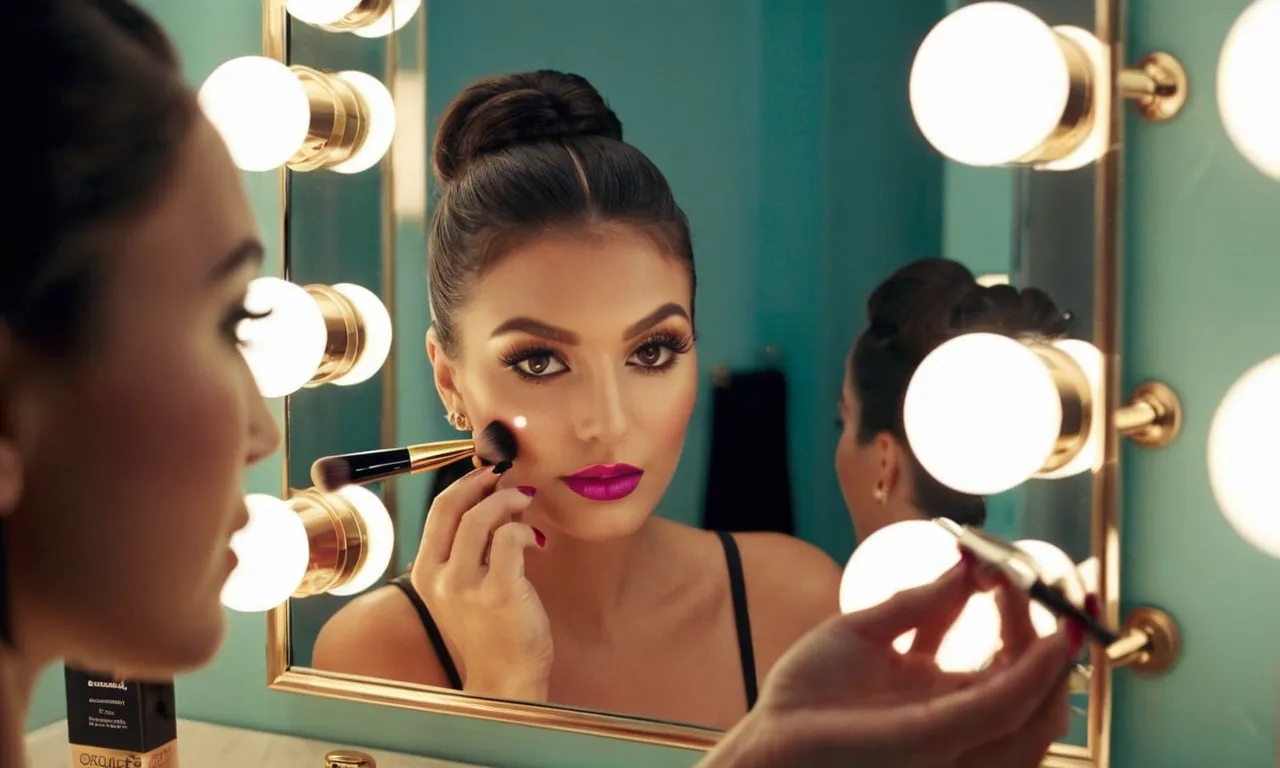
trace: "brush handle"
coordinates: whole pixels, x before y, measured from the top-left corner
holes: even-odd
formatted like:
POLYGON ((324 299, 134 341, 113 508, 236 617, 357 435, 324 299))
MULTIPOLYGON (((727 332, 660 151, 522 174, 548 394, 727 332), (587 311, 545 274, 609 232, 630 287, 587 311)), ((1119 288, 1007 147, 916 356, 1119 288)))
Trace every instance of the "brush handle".
POLYGON ((1061 591, 1038 580, 1030 587, 1029 596, 1059 618, 1065 618, 1076 622, 1099 643, 1104 647, 1110 646, 1120 639, 1118 635, 1104 626, 1083 610, 1069 601, 1061 591))
POLYGON ((350 483, 358 485, 369 483, 409 472, 412 467, 412 458, 409 448, 399 448, 376 450, 344 455, 343 459, 346 463, 349 470, 350 483))

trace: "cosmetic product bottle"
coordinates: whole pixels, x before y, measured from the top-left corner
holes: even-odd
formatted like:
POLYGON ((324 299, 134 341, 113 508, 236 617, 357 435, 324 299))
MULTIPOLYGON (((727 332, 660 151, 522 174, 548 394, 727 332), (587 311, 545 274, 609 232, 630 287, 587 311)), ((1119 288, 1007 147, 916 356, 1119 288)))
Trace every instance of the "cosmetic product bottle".
POLYGON ((174 705, 174 687, 172 682, 146 682, 78 669, 68 665, 65 669, 68 738, 73 768, 177 768, 177 723, 174 705))

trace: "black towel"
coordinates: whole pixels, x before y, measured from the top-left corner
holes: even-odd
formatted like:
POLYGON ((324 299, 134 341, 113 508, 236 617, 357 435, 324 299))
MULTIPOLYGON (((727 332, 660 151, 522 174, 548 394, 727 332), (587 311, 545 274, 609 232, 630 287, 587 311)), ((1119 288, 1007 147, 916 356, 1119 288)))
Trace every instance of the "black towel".
POLYGON ((787 389, 785 375, 779 370, 770 369, 744 373, 735 373, 714 388, 711 443, 704 503, 703 527, 708 530, 736 532, 768 531, 794 535, 794 524, 787 447, 787 389))

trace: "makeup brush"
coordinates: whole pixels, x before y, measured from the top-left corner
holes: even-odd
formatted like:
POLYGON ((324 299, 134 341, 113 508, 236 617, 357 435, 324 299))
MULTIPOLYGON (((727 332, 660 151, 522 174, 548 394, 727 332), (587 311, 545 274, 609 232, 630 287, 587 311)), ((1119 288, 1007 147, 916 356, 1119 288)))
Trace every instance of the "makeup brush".
POLYGON ((495 471, 501 473, 511 466, 517 455, 517 443, 514 433, 501 421, 492 421, 472 440, 453 440, 324 457, 314 462, 311 469, 311 479, 316 486, 326 491, 332 491, 347 485, 361 485, 401 475, 418 473, 440 468, 459 460, 475 456, 487 464, 495 465, 495 471))
POLYGON ((1105 626, 1084 610, 1070 601, 1060 589, 1043 581, 1038 570, 1026 554, 1010 543, 984 531, 959 524, 940 516, 933 521, 957 537, 959 546, 1001 573, 1018 589, 1056 616, 1072 620, 1104 648, 1119 641, 1119 635, 1105 626))

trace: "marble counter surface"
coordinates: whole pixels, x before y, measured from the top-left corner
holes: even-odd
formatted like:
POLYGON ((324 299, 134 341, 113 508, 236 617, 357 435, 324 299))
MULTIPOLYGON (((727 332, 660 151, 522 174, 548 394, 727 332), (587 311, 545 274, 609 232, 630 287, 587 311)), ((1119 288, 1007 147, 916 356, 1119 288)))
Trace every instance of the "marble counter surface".
MULTIPOLYGON (((324 768, 324 754, 333 749, 356 749, 374 756, 378 768, 476 768, 465 764, 388 752, 349 744, 318 741, 180 719, 178 733, 178 768, 226 768, 230 766, 260 766, 274 768, 324 768)), ((28 768, 73 768, 67 738, 66 721, 60 721, 27 734, 28 768)))

